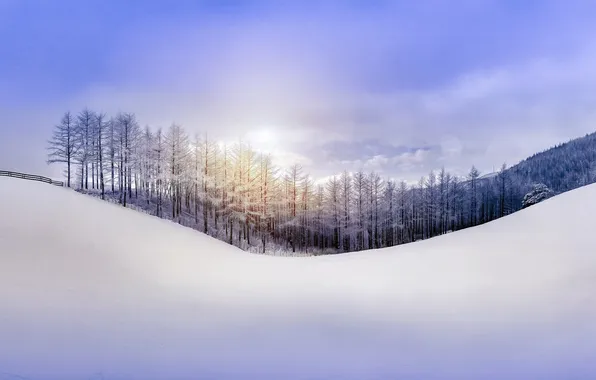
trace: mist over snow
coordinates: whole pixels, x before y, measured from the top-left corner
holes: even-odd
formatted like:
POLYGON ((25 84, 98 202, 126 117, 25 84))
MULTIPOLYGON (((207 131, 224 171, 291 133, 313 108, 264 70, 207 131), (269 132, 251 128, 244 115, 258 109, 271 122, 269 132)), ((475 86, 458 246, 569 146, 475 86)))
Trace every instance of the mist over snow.
POLYGON ((304 258, 284 258, 253 255, 176 224, 96 200, 63 188, 0 177, 0 342, 0 379, 11 374, 33 380, 54 379, 87 379, 100 373, 104 379, 285 378, 381 379, 386 378, 433 379, 592 379, 596 374, 593 354, 596 349, 596 244, 591 237, 591 219, 596 212, 594 185, 574 190, 489 224, 398 247, 339 255, 304 258))

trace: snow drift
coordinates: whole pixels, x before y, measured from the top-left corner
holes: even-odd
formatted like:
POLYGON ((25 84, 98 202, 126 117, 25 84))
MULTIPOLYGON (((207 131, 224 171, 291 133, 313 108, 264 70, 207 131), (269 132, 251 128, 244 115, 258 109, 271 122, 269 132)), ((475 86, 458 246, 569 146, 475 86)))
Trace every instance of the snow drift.
POLYGON ((249 254, 197 232, 61 188, 0 177, 0 379, 171 379, 379 379, 396 378, 419 379, 596 379, 596 243, 593 220, 596 213, 596 185, 577 189, 486 225, 403 246, 373 251, 308 258, 281 258, 249 254))

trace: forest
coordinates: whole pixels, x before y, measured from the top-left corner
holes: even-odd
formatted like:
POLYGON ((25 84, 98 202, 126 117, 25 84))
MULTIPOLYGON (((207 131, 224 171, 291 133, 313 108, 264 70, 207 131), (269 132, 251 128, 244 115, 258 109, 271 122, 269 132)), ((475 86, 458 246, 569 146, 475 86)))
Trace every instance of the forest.
POLYGON ((414 184, 390 178, 383 178, 376 172, 341 172, 322 183, 311 178, 298 163, 288 168, 275 167, 270 155, 255 150, 242 141, 227 146, 199 135, 189 136, 181 125, 173 124, 167 129, 142 128, 134 113, 120 113, 112 117, 86 109, 75 115, 67 111, 54 129, 48 144, 48 162, 64 165, 66 185, 79 191, 193 228, 245 250, 261 253, 291 255, 309 255, 330 254, 380 248, 418 241, 491 221, 520 210, 525 196, 538 185, 554 195, 595 181, 596 134, 588 135, 537 154, 510 168, 503 164, 498 172, 482 175, 473 165, 465 178, 453 175, 443 168, 431 172, 414 184))

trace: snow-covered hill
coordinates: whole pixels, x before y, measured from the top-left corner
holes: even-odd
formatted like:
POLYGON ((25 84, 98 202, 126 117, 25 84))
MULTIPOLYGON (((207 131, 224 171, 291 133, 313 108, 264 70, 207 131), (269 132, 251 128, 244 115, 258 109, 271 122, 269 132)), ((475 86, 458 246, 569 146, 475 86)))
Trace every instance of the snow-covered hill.
POLYGON ((489 224, 429 240, 382 250, 309 258, 281 258, 249 254, 197 232, 61 188, 0 177, 0 379, 216 379, 595 379, 596 373, 596 243, 593 220, 596 213, 596 185, 577 189, 489 224))

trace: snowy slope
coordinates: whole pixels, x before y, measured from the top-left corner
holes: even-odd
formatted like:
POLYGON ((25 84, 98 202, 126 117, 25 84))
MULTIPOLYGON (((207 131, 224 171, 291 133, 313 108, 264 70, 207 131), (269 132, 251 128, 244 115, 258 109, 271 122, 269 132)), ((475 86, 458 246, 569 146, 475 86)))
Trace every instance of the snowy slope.
POLYGON ((481 180, 490 179, 495 177, 499 175, 499 173, 497 172, 492 172, 490 173, 489 173, 482 175, 477 178, 477 180, 481 180))
POLYGON ((596 214, 596 185, 574 190, 487 225, 403 246, 374 251, 310 258, 282 258, 249 254, 197 232, 61 188, 0 177, 0 379, 120 379, 419 379, 596 379, 596 242, 593 221, 596 214))

